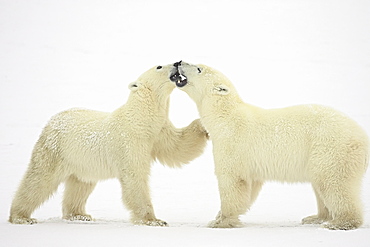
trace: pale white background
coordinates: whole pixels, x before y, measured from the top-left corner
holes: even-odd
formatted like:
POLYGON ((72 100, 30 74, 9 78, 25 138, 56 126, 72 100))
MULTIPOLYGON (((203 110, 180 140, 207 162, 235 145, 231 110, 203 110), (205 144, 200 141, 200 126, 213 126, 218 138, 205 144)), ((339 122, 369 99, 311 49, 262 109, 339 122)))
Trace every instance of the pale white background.
MULTIPOLYGON (((170 224, 169 228, 155 228, 130 225, 128 212, 121 204, 120 186, 116 180, 100 182, 88 202, 87 209, 97 220, 92 223, 71 223, 60 220, 62 185, 55 196, 34 213, 40 224, 32 226, 10 225, 7 220, 12 197, 27 167, 32 148, 45 124, 54 113, 73 107, 81 107, 111 112, 126 102, 129 91, 127 85, 152 66, 172 63, 181 59, 193 63, 204 63, 221 71, 233 81, 244 101, 266 108, 273 108, 305 103, 317 103, 331 106, 348 114, 370 132, 370 1, 318 0, 278 0, 256 0, 246 1, 228 0, 146 1, 142 0, 108 1, 72 1, 0 0, 0 246, 7 246, 349 246, 370 246, 370 172, 365 175, 362 195, 364 203, 365 223, 360 229, 348 232, 327 230, 316 226, 301 226, 300 219, 317 211, 313 192, 308 184, 290 184, 268 183, 263 189, 257 201, 246 215, 241 217, 246 227, 230 230, 210 229, 205 226, 218 213, 219 201, 210 142, 203 155, 182 169, 173 170, 154 163, 151 179, 152 198, 157 216, 170 224)), ((198 116, 194 103, 182 92, 176 89, 173 93, 170 116, 177 127, 185 126, 198 116)))

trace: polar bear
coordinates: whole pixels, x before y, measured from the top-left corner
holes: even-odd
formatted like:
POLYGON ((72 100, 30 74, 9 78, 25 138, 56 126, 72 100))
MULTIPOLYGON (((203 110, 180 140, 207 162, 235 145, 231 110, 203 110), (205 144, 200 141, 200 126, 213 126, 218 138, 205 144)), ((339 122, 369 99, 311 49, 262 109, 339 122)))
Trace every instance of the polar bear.
POLYGON ((278 109, 263 109, 243 102, 230 81, 222 73, 204 65, 193 65, 181 62, 175 64, 178 69, 171 74, 171 80, 194 100, 198 108, 202 123, 210 135, 213 145, 213 152, 221 202, 221 209, 215 220, 210 223, 210 227, 223 228, 240 226, 239 216, 247 211, 255 200, 261 188, 265 181, 272 180, 291 183, 296 182, 308 182, 312 184, 317 200, 318 214, 303 219, 302 224, 323 224, 326 228, 348 230, 358 228, 363 222, 363 216, 360 198, 360 188, 362 178, 367 169, 369 156, 369 143, 366 133, 352 120, 346 116, 328 107, 317 105, 302 105, 278 109))
POLYGON ((156 159, 171 167, 178 167, 194 159, 202 153, 207 140, 207 135, 198 118, 185 128, 177 129, 173 126, 168 117, 169 105, 169 96, 175 86, 168 78, 172 70, 177 69, 172 65, 154 67, 143 74, 133 83, 129 85, 131 92, 126 104, 111 113, 82 109, 71 109, 60 113, 51 118, 41 134, 34 148, 29 166, 12 202, 9 221, 16 224, 33 224, 37 221, 31 217, 32 212, 53 194, 60 183, 65 182, 65 189, 63 201, 63 218, 69 220, 91 221, 92 217, 85 212, 85 204, 90 194, 98 181, 111 178, 118 178, 122 187, 122 198, 123 202, 131 214, 131 221, 135 224, 141 224, 153 226, 166 226, 166 222, 156 218, 151 201, 148 183, 151 162, 156 159))

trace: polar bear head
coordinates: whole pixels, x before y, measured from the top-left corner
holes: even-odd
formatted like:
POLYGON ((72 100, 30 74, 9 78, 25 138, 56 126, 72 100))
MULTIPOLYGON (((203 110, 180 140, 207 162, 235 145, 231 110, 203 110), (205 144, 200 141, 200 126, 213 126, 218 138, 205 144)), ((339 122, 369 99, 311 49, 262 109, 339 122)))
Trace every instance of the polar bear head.
POLYGON ((169 77, 177 71, 177 67, 172 64, 163 66, 159 65, 155 66, 142 74, 135 82, 129 84, 129 89, 134 93, 155 93, 159 95, 169 95, 175 87, 174 83, 170 81, 169 77))
POLYGON ((170 76, 170 80, 175 83, 177 87, 184 91, 197 103, 198 103, 203 99, 207 97, 215 95, 224 97, 228 97, 232 95, 237 94, 232 84, 227 77, 220 72, 212 68, 205 65, 195 65, 187 63, 181 61, 174 64, 177 70, 173 70, 170 76))

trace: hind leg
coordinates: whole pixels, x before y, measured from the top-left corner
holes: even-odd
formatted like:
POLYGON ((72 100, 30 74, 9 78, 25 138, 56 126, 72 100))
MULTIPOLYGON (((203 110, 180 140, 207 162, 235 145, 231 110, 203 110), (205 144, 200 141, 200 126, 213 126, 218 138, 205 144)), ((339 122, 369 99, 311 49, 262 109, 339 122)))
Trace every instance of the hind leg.
POLYGON ((26 173, 16 193, 12 203, 10 213, 9 222, 16 224, 33 224, 37 223, 36 219, 31 218, 31 214, 54 193, 57 189, 60 183, 59 179, 55 178, 55 174, 51 173, 41 169, 35 168, 30 167, 26 173))
POLYGON ((263 181, 253 181, 252 184, 251 191, 250 204, 248 208, 253 205, 253 204, 257 198, 259 193, 261 190, 264 183, 263 181))
POLYGON ((119 179, 122 187, 122 199, 126 207, 130 210, 131 214, 131 223, 138 225, 161 226, 167 226, 166 222, 156 218, 151 200, 150 198, 149 189, 147 178, 140 177, 134 176, 127 176, 123 179, 119 179))
POLYGON ((86 203, 89 196, 95 187, 97 183, 89 183, 81 181, 72 174, 67 180, 65 184, 65 189, 63 203, 63 219, 72 220, 91 221, 92 217, 86 213, 85 208, 86 203))
POLYGON ((318 214, 316 215, 309 216, 302 219, 302 224, 321 224, 327 221, 332 219, 329 212, 328 208, 325 205, 322 199, 320 194, 317 189, 313 186, 317 202, 318 214))
POLYGON ((339 187, 330 191, 330 195, 326 195, 325 201, 327 201, 327 204, 333 218, 333 219, 327 222, 324 226, 325 227, 332 230, 350 230, 355 229, 359 227, 363 224, 363 219, 362 206, 360 200, 360 188, 350 188, 339 186, 339 187))
POLYGON ((319 185, 319 193, 324 203, 327 207, 332 218, 331 220, 324 224, 324 228, 325 227, 332 230, 350 230, 355 229, 361 226, 363 222, 362 208, 360 198, 360 188, 359 183, 346 183, 346 179, 335 183, 323 183, 319 185))

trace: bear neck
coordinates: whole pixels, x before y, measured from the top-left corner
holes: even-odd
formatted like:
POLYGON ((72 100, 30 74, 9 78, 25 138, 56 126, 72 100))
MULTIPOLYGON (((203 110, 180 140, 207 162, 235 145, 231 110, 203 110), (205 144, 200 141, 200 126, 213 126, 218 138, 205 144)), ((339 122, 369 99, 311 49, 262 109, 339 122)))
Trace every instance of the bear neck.
POLYGON ((235 116, 237 110, 241 105, 245 105, 243 101, 239 97, 238 95, 208 95, 210 96, 205 96, 202 100, 197 103, 198 110, 203 123, 205 127, 208 131, 212 132, 212 127, 217 126, 222 123, 231 119, 235 116))
POLYGON ((130 119, 135 124, 148 127, 154 131, 161 128, 164 123, 168 118, 169 108, 169 95, 165 95, 159 96, 151 91, 139 90, 131 93, 125 105, 117 109, 114 113, 115 117, 119 119, 122 118, 130 119))

